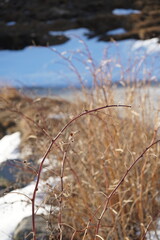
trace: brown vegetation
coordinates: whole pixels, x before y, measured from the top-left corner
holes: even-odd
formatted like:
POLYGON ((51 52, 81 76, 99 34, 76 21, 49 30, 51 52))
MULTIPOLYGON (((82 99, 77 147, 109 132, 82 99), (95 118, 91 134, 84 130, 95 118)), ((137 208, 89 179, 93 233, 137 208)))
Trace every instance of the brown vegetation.
MULTIPOLYGON (((145 239, 145 234, 149 224, 151 229, 156 229, 156 221, 159 216, 159 210, 160 204, 159 200, 160 176, 159 146, 157 142, 153 147, 149 145, 157 141, 159 132, 158 111, 159 105, 155 111, 152 97, 149 93, 149 88, 145 87, 139 88, 133 86, 119 89, 113 87, 97 88, 92 92, 86 90, 82 98, 76 100, 73 105, 68 102, 45 98, 46 99, 28 99, 29 103, 22 97, 20 101, 13 105, 13 98, 9 105, 5 101, 5 107, 8 106, 10 111, 20 117, 18 126, 24 136, 23 141, 24 146, 30 144, 35 150, 37 157, 45 153, 50 141, 55 137, 65 124, 69 122, 74 117, 81 113, 86 113, 92 109, 106 105, 117 104, 117 94, 124 93, 119 102, 133 106, 130 108, 107 108, 100 111, 94 111, 78 119, 65 130, 50 150, 48 156, 50 163, 47 167, 50 169, 41 177, 46 179, 50 176, 55 177, 59 176, 59 184, 55 187, 48 185, 48 193, 44 197, 51 206, 50 214, 48 219, 50 232, 53 233, 52 225, 55 225, 55 218, 56 216, 60 234, 59 239, 68 235, 68 239, 112 239, 116 240, 125 239, 145 239), (67 113, 60 119, 52 122, 48 117, 51 112, 58 113, 67 113), (107 200, 126 172, 127 174, 111 198, 107 200), (128 168, 133 164, 136 159, 138 160, 134 167, 128 172, 128 168), (57 166, 53 165, 53 155, 57 158, 57 166), (21 105, 25 104, 24 108, 17 108, 21 105), (107 201, 109 202, 105 210, 104 207, 107 201), (55 210, 54 206, 59 206, 58 210, 55 210), (38 113, 38 121, 36 117, 38 113)), ((0 100, 4 100, 4 96, 0 100)))

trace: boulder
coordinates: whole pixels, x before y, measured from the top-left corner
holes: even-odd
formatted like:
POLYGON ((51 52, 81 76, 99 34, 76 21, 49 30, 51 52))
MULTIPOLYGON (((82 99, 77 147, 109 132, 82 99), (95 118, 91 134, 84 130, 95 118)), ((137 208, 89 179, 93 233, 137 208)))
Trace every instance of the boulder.
MULTIPOLYGON (((35 216, 36 228, 36 239, 39 240, 59 240, 60 238, 60 232, 58 228, 57 219, 55 216, 47 216, 41 215, 37 215, 35 216), (52 221, 53 222, 49 223, 48 219, 51 219, 52 217, 52 221)), ((28 216, 30 217, 25 217, 18 225, 15 230, 13 234, 13 239, 16 240, 24 240, 22 239, 29 240, 33 240, 32 229, 32 216, 28 216)), ((73 234, 73 231, 69 228, 64 228, 62 231, 62 235, 63 235, 62 239, 65 240, 70 240, 73 234)))
POLYGON ((3 195, 4 192, 8 192, 18 188, 21 188, 25 186, 33 180, 34 176, 33 172, 24 164, 22 160, 16 159, 12 160, 7 160, 1 163, 0 166, 0 195, 3 195))
MULTIPOLYGON (((20 240, 24 239, 27 240, 31 240, 33 239, 32 230, 32 217, 30 216, 28 217, 26 217, 19 223, 14 232, 14 240, 20 240)), ((47 230, 47 225, 46 221, 43 216, 37 215, 35 218, 36 223, 37 235, 37 240, 49 240, 49 232, 47 230)))

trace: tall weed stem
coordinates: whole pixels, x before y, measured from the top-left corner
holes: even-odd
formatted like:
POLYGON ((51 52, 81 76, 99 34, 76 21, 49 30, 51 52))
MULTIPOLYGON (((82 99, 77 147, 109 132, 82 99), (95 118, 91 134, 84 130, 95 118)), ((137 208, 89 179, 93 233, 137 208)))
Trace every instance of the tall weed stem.
MULTIPOLYGON (((132 106, 128 105, 119 105, 113 104, 115 105, 107 105, 90 110, 86 110, 70 120, 58 133, 56 137, 52 139, 47 150, 46 151, 39 166, 36 182, 32 197, 31 201, 32 203, 32 224, 33 240, 36 240, 36 231, 35 214, 35 206, 36 194, 38 190, 39 183, 41 174, 43 167, 44 162, 47 157, 49 154, 53 146, 65 130, 74 122, 78 119, 82 117, 91 113, 97 112, 104 109, 108 108, 112 108, 125 107, 129 108, 132 106)), ((98 233, 100 222, 106 210, 108 205, 108 200, 105 205, 104 209, 101 215, 99 222, 97 226, 97 235, 98 233)), ((112 196, 119 186, 118 185, 117 187, 113 193, 110 197, 112 196)), ((121 183, 124 179, 122 180, 121 180, 119 185, 122 184, 121 183)), ((145 153, 144 151, 143 155, 145 153)), ((128 174, 127 172, 126 176, 128 174)), ((152 145, 154 145, 153 143, 152 145)), ((125 176, 123 177, 125 178, 125 176)))

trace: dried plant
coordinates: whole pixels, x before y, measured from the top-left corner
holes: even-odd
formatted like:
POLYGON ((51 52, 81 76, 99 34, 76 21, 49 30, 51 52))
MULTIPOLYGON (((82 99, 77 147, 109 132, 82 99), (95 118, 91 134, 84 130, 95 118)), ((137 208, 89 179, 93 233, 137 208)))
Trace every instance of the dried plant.
POLYGON ((38 120, 21 108, 13 107, 7 100, 5 103, 9 110, 23 119, 23 127, 26 123, 30 130, 28 135, 22 140, 25 144, 31 142, 35 146, 38 151, 37 156, 43 153, 43 157, 36 171, 37 173, 33 195, 30 199, 32 206, 33 239, 36 240, 36 228, 35 215, 37 212, 35 204, 36 196, 41 178, 46 180, 51 177, 60 179, 56 186, 48 185, 48 190, 44 198, 50 207, 48 218, 48 228, 50 231, 50 239, 80 239, 84 240, 91 239, 104 239, 111 240, 132 239, 139 240, 146 239, 147 232, 151 229, 155 229, 157 219, 159 216, 160 161, 159 130, 159 107, 152 98, 153 94, 149 94, 152 89, 149 84, 125 81, 121 82, 124 86, 120 88, 112 83, 106 76, 103 66, 96 66, 86 45, 85 46, 87 59, 90 59, 90 72, 92 76, 94 84, 92 89, 88 90, 83 83, 83 80, 77 71, 70 59, 54 50, 54 52, 68 62, 72 69, 79 79, 83 89, 79 98, 72 103, 68 104, 66 108, 62 109, 63 105, 59 105, 57 111, 66 113, 65 117, 59 122, 50 123, 48 119, 50 108, 41 109, 35 99, 29 100, 29 105, 33 109, 35 114, 39 113, 38 120), (57 224, 58 232, 55 238, 53 226, 57 224), (57 160, 56 166, 52 163, 55 156, 57 160), (45 166, 46 159, 49 160, 48 167, 45 166), (43 174, 43 168, 46 168, 45 174, 43 174))

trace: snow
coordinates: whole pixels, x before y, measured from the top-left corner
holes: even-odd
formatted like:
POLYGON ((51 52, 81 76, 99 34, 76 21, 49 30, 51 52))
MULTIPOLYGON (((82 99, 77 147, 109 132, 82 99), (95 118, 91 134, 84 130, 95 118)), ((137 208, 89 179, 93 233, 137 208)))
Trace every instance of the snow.
POLYGON ((28 199, 23 195, 17 194, 21 192, 29 196, 30 194, 33 190, 34 185, 30 185, 23 189, 15 190, 16 193, 10 193, 0 198, 0 216, 1 214, 0 223, 0 239, 7 240, 11 240, 12 238, 12 234, 17 225, 24 217, 32 215, 31 214, 31 205, 26 203, 28 199))
POLYGON ((158 39, 156 38, 152 38, 154 39, 149 39, 144 41, 140 40, 136 41, 133 46, 132 49, 134 51, 142 49, 145 49, 146 54, 150 54, 158 52, 160 52, 160 44, 158 43, 158 39))
POLYGON ((118 28, 107 32, 107 35, 113 35, 122 34, 126 33, 126 30, 123 28, 118 28))
MULTIPOLYGON (((72 39, 64 44, 54 46, 53 48, 43 47, 27 47, 23 50, 15 51, 4 50, 0 51, 0 85, 12 84, 12 85, 21 87, 30 86, 34 87, 43 86, 51 86, 55 88, 61 88, 69 86, 80 86, 80 78, 77 73, 79 74, 86 85, 91 86, 93 79, 90 72, 93 70, 93 60, 97 71, 103 66, 103 71, 106 67, 106 74, 111 81, 130 80, 152 79, 159 79, 160 73, 160 46, 158 43, 158 38, 154 38, 149 40, 138 40, 130 39, 117 42, 104 42, 100 41, 96 38, 91 39, 87 39, 86 34, 88 34, 88 29, 77 29, 75 30, 70 30, 62 32, 64 35, 68 36, 72 39)), ((50 33, 53 34, 58 34, 58 32, 50 33)))
MULTIPOLYGON (((18 224, 23 218, 32 215, 31 208, 31 202, 29 198, 31 198, 35 187, 35 182, 31 182, 28 186, 24 187, 25 188, 15 190, 7 194, 0 198, 0 239, 7 240, 12 240, 13 238, 12 233, 13 235, 14 230, 18 224)), ((19 158, 20 154, 18 148, 21 140, 20 137, 20 132, 16 132, 12 134, 4 136, 0 141, 0 163, 5 161, 8 159, 12 159, 19 158)), ((38 209, 37 214, 45 213, 49 210, 49 206, 45 204, 44 197, 45 193, 48 189, 48 186, 51 186, 52 188, 59 183, 60 179, 58 177, 56 178, 51 177, 45 181, 41 179, 39 185, 36 200, 36 206, 42 206, 38 209)), ((44 173, 45 175, 45 168, 44 173)))
MULTIPOLYGON (((71 60, 77 69, 83 77, 87 84, 91 84, 92 80, 90 71, 93 67, 92 63, 92 59, 95 59, 96 71, 97 77, 100 71, 104 72, 105 76, 113 81, 126 79, 135 80, 141 80, 142 78, 159 79, 160 73, 160 46, 158 43, 158 38, 154 38, 149 40, 136 40, 130 39, 117 42, 98 42, 96 38, 88 40, 85 35, 89 31, 86 29, 79 29, 77 30, 71 30, 63 32, 66 36, 71 36, 71 40, 64 44, 56 46, 52 49, 45 47, 28 47, 22 50, 16 51, 12 51, 6 50, 0 51, 0 85, 8 83, 9 84, 24 86, 43 86, 50 85, 56 87, 61 87, 72 84, 75 85, 79 83, 79 79, 76 79, 77 74, 74 73, 74 67, 70 63, 71 60), (91 54, 87 53, 88 48, 91 54)), ((18 193, 23 193, 31 198, 35 184, 33 181, 27 187, 13 191, 17 193, 10 193, 1 198, 0 199, 0 239, 7 240, 12 240, 11 236, 18 223, 25 217, 31 215, 31 205, 26 202, 27 198, 23 195, 18 193)), ((20 132, 15 133, 4 137, 0 140, 0 163, 8 159, 12 159, 19 158, 20 154, 18 149, 20 142, 20 132)), ((41 181, 41 187, 39 189, 36 201, 40 203, 43 197, 43 193, 47 184, 41 181)), ((59 181, 53 178, 48 180, 50 185, 54 186, 59 181)), ((154 232, 149 232, 153 237, 154 240, 154 232)), ((50 34, 59 34, 56 32, 50 32, 50 34)), ((39 213, 44 210, 40 209, 39 213)))
POLYGON ((13 133, 14 134, 4 136, 0 141, 0 163, 2 163, 2 162, 7 160, 8 159, 18 159, 20 157, 20 153, 18 148, 21 140, 20 137, 20 132, 17 132, 13 133))
POLYGON ((55 119, 60 120, 65 119, 65 117, 69 115, 66 114, 61 112, 58 114, 56 114, 50 113, 48 116, 49 119, 55 119))
POLYGON ((125 9, 119 8, 121 9, 114 9, 112 12, 112 14, 117 15, 125 15, 136 14, 140 14, 141 12, 141 11, 133 9, 125 9))
POLYGON ((151 230, 149 231, 148 232, 146 236, 146 239, 149 240, 156 240, 160 239, 160 218, 157 223, 156 230, 156 231, 151 230))
POLYGON ((64 34, 64 32, 62 31, 49 31, 49 34, 52 36, 60 36, 64 34))
MULTIPOLYGON (((12 240, 13 238, 13 233, 16 227, 20 221, 24 218, 28 216, 31 216, 31 202, 29 198, 31 198, 34 190, 35 184, 35 182, 31 182, 29 185, 21 189, 18 189, 11 192, 0 198, 0 239, 7 240, 12 240)), ((38 214, 44 214, 48 212, 49 210, 49 206, 45 204, 43 197, 44 197, 44 193, 47 187, 47 186, 46 182, 41 181, 39 185, 39 190, 37 194, 35 205, 40 206, 36 212, 38 214)), ((50 178, 47 182, 48 184, 52 186, 56 185, 59 180, 58 178, 50 178)))
POLYGON ((13 26, 17 23, 14 21, 9 21, 11 22, 7 22, 6 25, 9 26, 13 26))

